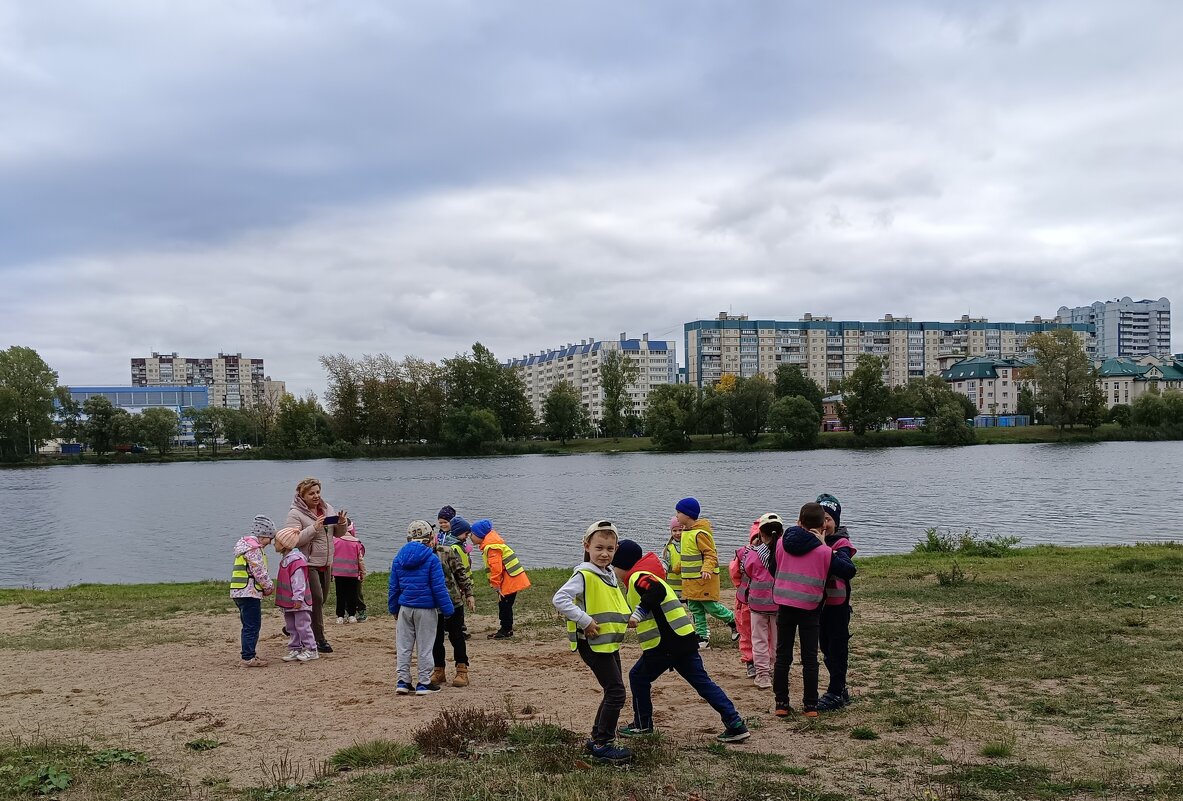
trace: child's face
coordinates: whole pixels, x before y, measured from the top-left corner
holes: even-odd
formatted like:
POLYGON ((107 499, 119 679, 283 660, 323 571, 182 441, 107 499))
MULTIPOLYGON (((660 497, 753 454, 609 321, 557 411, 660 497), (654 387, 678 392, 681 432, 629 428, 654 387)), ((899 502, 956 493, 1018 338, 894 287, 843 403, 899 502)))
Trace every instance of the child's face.
POLYGON ((776 540, 776 532, 770 529, 766 531, 762 529, 758 531, 759 540, 766 545, 770 545, 776 540))
POLYGON ((587 547, 589 559, 595 566, 604 569, 610 565, 618 545, 617 537, 610 532, 597 531, 592 535, 587 547))
POLYGON ((450 521, 444 518, 439 518, 437 522, 439 531, 445 533, 450 532, 450 521))
POLYGON ((835 533, 837 527, 835 522, 828 512, 825 516, 824 529, 824 533, 827 535, 831 535, 835 533))
POLYGON ((273 542, 274 537, 257 537, 261 549, 262 548, 265 548, 273 542))
POLYGON ((675 517, 681 525, 683 530, 685 530, 693 527, 695 521, 680 511, 675 511, 675 517))

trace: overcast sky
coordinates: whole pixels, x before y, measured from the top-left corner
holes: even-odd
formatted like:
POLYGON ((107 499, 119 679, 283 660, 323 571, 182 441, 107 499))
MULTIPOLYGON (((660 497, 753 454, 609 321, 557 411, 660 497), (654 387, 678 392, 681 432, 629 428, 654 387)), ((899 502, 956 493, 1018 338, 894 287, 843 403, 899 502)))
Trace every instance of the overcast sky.
MULTIPOLYGON (((804 313, 873 321, 888 313, 932 321, 972 315, 1010 322, 1114 296, 1183 299, 1183 5, 1173 2, 698 2, 691 0, 634 3, 330 0, 0 0, 0 346, 31 345, 70 385, 129 382, 129 357, 157 351, 204 357, 221 351, 265 358, 269 373, 297 392, 324 387, 317 355, 335 352, 447 357, 483 341, 501 358, 621 332, 676 339, 682 360, 682 323, 728 310, 760 318, 797 319, 804 313)), ((1174 350, 1183 351, 1183 315, 1175 326, 1174 350)))

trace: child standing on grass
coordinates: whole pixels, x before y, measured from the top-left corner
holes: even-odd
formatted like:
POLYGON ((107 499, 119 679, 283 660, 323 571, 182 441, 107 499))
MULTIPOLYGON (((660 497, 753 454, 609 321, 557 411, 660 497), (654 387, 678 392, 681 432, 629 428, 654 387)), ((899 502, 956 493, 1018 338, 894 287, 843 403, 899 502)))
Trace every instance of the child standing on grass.
POLYGON ((586 748, 589 754, 599 760, 612 763, 626 763, 634 757, 631 750, 615 746, 618 720, 626 698, 619 651, 625 635, 630 611, 611 565, 618 543, 618 532, 612 521, 602 520, 589 525, 583 538, 584 561, 576 567, 571 578, 553 595, 552 604, 567 620, 568 639, 572 650, 577 651, 602 688, 603 694, 586 748))
POLYGON ((491 639, 508 639, 513 637, 514 618, 513 608, 517 593, 531 586, 529 578, 515 553, 494 529, 490 520, 482 519, 471 524, 471 536, 481 550, 491 587, 498 592, 499 630, 487 637, 491 639))
POLYGON ((338 531, 334 532, 332 571, 337 597, 336 605, 337 623, 357 623, 358 604, 361 586, 366 574, 364 558, 365 548, 356 535, 355 525, 351 522, 343 535, 338 531))
POLYGON ((778 606, 776 657, 773 676, 776 717, 787 717, 791 712, 788 685, 794 642, 799 633, 803 686, 803 714, 808 717, 817 717, 818 687, 818 634, 820 610, 824 602, 824 590, 830 567, 832 552, 824 543, 824 511, 818 503, 808 503, 801 507, 797 524, 789 528, 777 541, 776 547, 770 550, 770 572, 774 578, 773 596, 778 606))
POLYGON ((778 608, 774 595, 774 578, 767 566, 770 550, 783 532, 783 525, 778 515, 769 512, 756 522, 757 540, 744 556, 743 567, 747 583, 746 597, 750 615, 752 651, 755 671, 754 683, 757 688, 766 689, 772 687, 772 672, 777 646, 777 616, 778 608))
POLYGON ((643 554, 640 545, 629 540, 620 540, 612 562, 618 581, 627 591, 626 599, 632 611, 627 626, 636 629, 642 655, 630 670, 629 681, 632 693, 634 717, 631 724, 617 732, 624 737, 642 736, 654 732, 653 709, 651 691, 653 682, 667 671, 674 670, 720 715, 726 729, 715 738, 724 743, 741 742, 751 736, 745 723, 726 694, 708 675, 699 652, 698 638, 690 614, 661 577, 662 569, 656 554, 643 554))
POLYGON ((841 525, 842 506, 834 495, 824 493, 816 499, 825 512, 825 544, 833 550, 830 574, 826 586, 826 600, 820 615, 819 644, 829 676, 828 689, 818 701, 818 712, 834 711, 848 704, 850 700, 847 684, 851 610, 851 579, 858 573, 853 561, 856 550, 850 540, 846 527, 841 525))
POLYGON ((725 622, 731 629, 731 640, 740 638, 734 614, 719 602, 720 596, 719 562, 710 520, 699 518, 701 510, 699 502, 693 496, 680 500, 676 505, 675 515, 683 527, 680 542, 682 593, 693 616, 695 628, 700 641, 699 648, 709 648, 709 632, 708 614, 725 622))
POLYGON ((680 554, 683 525, 676 515, 670 519, 670 534, 667 542, 662 552, 661 562, 666 572, 665 580, 681 601, 682 597, 681 556, 680 554))
POLYGON ((276 603, 284 612, 285 628, 289 633, 288 654, 282 658, 286 662, 304 662, 319 659, 317 645, 312 626, 312 590, 309 584, 309 567, 306 559, 297 546, 300 535, 300 529, 289 527, 275 533, 275 550, 282 555, 276 583, 276 603))
POLYGON ((409 694, 413 689, 416 695, 426 695, 440 691, 440 685, 431 681, 434 664, 433 652, 439 616, 450 617, 455 610, 445 583, 442 566, 430 544, 434 539, 434 533, 428 525, 426 533, 408 533, 406 544, 402 546, 392 562, 388 588, 388 610, 396 620, 397 681, 396 692, 401 695, 409 694), (417 651, 417 683, 411 685, 411 660, 417 651))
POLYGON ((758 521, 751 525, 748 545, 736 550, 735 557, 729 562, 729 572, 733 585, 736 589, 734 614, 739 636, 738 644, 741 660, 749 678, 756 679, 756 671, 753 656, 752 627, 749 602, 750 578, 745 570, 744 563, 745 556, 752 551, 759 541, 758 521))
POLYGON ((254 517, 251 533, 240 538, 235 544, 230 591, 230 595, 240 612, 241 631, 240 642, 241 666, 246 667, 265 667, 268 663, 255 654, 261 627, 261 603, 263 598, 272 594, 274 590, 268 571, 264 548, 272 542, 275 534, 275 526, 271 519, 263 515, 254 517))

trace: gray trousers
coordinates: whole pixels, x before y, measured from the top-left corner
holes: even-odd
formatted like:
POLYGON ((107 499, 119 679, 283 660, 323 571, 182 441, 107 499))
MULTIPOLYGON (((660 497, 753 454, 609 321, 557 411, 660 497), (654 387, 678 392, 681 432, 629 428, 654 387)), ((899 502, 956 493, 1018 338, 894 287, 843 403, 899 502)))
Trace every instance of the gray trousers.
POLYGON ((429 683, 434 667, 433 653, 439 612, 437 608, 418 608, 403 606, 399 611, 396 628, 397 678, 412 685, 429 683), (411 663, 413 651, 418 653, 417 670, 417 681, 411 680, 411 663))

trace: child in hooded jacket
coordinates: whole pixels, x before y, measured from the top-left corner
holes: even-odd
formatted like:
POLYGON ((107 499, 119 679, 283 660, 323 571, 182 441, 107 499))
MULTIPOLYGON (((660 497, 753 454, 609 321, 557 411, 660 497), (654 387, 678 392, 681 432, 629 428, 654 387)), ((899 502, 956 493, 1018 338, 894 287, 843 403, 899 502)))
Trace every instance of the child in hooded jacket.
POLYGON ((740 636, 733 612, 720 603, 719 559, 710 521, 700 517, 700 503, 691 496, 679 501, 675 507, 675 516, 683 526, 680 543, 682 594, 693 617, 695 628, 700 640, 700 648, 709 648, 709 628, 708 615, 724 621, 731 629, 731 640, 737 640, 740 636))
POLYGON ((514 616, 513 609, 517 594, 530 586, 530 580, 514 551, 506 543, 487 518, 471 523, 471 536, 481 551, 488 575, 489 584, 498 594, 499 630, 487 636, 491 639, 508 639, 513 637, 514 616))
POLYGON ((275 534, 275 527, 271 519, 263 515, 254 517, 251 533, 240 538, 235 545, 230 590, 230 595, 239 609, 241 626, 240 647, 241 664, 245 667, 266 667, 267 661, 257 657, 256 651, 261 625, 261 599, 275 592, 269 575, 264 548, 272 542, 275 534))
POLYGON ((585 746, 588 753, 600 760, 613 763, 625 763, 634 757, 630 749, 618 747, 614 743, 620 714, 626 699, 620 656, 630 611, 611 565, 618 543, 618 531, 610 520, 594 522, 586 530, 583 538, 584 560, 575 569, 571 577, 553 596, 552 604, 566 620, 570 646, 591 670, 604 693, 592 727, 591 738, 585 746))
POLYGON ((433 653, 434 668, 430 680, 431 684, 443 685, 447 684, 445 637, 452 643, 455 669, 452 687, 464 687, 469 685, 469 658, 464 633, 465 607, 475 612, 472 577, 456 550, 439 543, 438 535, 434 536, 430 523, 424 520, 417 520, 408 525, 408 534, 432 548, 441 565, 446 587, 454 608, 452 615, 446 616, 441 613, 438 618, 433 653))
POLYGON ((726 729, 715 738, 726 743, 743 741, 751 735, 728 695, 708 676, 699 651, 698 637, 690 614, 663 579, 661 565, 655 553, 642 554, 641 546, 630 540, 621 540, 611 563, 632 611, 627 626, 635 629, 643 653, 628 674, 632 693, 634 718, 631 724, 619 730, 619 735, 627 737, 646 735, 654 731, 653 707, 651 693, 652 683, 667 671, 674 670, 720 715, 726 729))
POLYGON ((752 632, 752 623, 748 599, 750 578, 745 571, 744 558, 759 543, 758 522, 752 523, 749 534, 749 544, 737 549, 734 557, 729 563, 729 574, 733 585, 736 589, 734 610, 736 626, 739 634, 738 644, 740 657, 749 678, 756 679, 756 670, 753 657, 752 632))
POLYGON ((769 552, 782 532, 779 519, 774 515, 766 515, 756 522, 756 540, 743 556, 744 596, 749 611, 752 654, 755 686, 765 690, 772 686, 772 675, 777 643, 777 604, 774 597, 774 579, 767 566, 769 552), (761 521, 767 524, 761 529, 761 521))
POLYGON ((841 524, 842 507, 837 498, 824 492, 816 499, 825 511, 825 543, 833 550, 831 574, 826 585, 826 600, 819 619, 819 644, 829 676, 827 691, 818 701, 818 712, 834 711, 848 704, 850 699, 847 683, 851 612, 851 579, 858 573, 853 561, 856 550, 849 538, 847 528, 841 524))
POLYGON ((282 658, 286 662, 318 660, 319 656, 312 624, 312 607, 313 599, 307 559, 297 546, 301 531, 297 528, 287 527, 276 533, 274 544, 276 551, 282 555, 276 582, 276 605, 284 611, 285 628, 289 633, 288 654, 282 658))
POLYGON ((335 526, 332 554, 332 571, 336 592, 336 620, 338 624, 358 622, 359 603, 361 586, 366 574, 365 561, 365 546, 357 536, 355 524, 351 522, 343 533, 335 526))
POLYGON ((670 534, 668 540, 663 549, 660 559, 662 565, 665 570, 665 580, 681 601, 682 597, 681 557, 680 553, 683 525, 676 514, 671 518, 669 526, 670 534))
POLYGON ((430 680, 435 665, 433 653, 439 616, 450 617, 455 610, 445 583, 442 566, 433 549, 434 533, 428 525, 426 533, 408 533, 407 542, 400 548, 392 563, 388 586, 388 610, 396 620, 396 663, 397 675, 396 694, 405 695, 413 691, 417 695, 426 695, 440 691, 441 687, 430 680), (417 682, 412 686, 411 675, 412 654, 417 652, 417 682))

